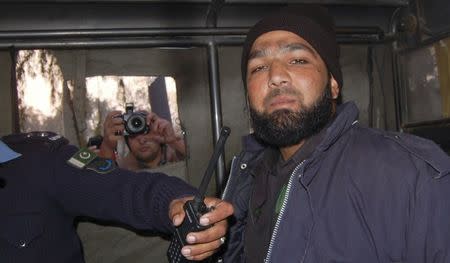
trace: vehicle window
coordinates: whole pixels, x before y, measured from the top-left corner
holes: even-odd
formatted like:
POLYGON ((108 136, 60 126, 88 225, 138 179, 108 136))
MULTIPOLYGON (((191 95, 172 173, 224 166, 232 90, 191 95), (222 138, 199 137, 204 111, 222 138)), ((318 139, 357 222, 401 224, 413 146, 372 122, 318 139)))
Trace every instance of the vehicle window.
MULTIPOLYGON (((75 145, 84 146, 89 138, 103 133, 103 124, 106 114, 113 110, 125 111, 125 104, 130 102, 134 104, 135 110, 141 110, 152 111, 171 122, 173 126, 175 133, 181 137, 183 132, 181 128, 178 110, 176 82, 174 78, 169 76, 151 76, 109 75, 79 76, 71 77, 63 69, 59 63, 58 56, 50 50, 22 50, 18 52, 16 66, 19 115, 21 132, 40 130, 48 130, 57 132, 67 137, 75 145)), ((119 151, 124 155, 128 149, 120 143, 119 151)))

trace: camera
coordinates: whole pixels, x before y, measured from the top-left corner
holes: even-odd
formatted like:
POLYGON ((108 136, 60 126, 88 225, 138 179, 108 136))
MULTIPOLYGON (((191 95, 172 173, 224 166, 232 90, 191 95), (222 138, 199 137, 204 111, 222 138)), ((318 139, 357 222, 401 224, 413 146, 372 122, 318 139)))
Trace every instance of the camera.
POLYGON ((149 132, 150 128, 149 124, 147 123, 146 118, 147 114, 142 112, 134 112, 134 104, 132 103, 126 103, 125 109, 125 113, 123 115, 117 116, 123 120, 125 128, 123 135, 125 136, 129 136, 141 134, 145 134, 149 132))

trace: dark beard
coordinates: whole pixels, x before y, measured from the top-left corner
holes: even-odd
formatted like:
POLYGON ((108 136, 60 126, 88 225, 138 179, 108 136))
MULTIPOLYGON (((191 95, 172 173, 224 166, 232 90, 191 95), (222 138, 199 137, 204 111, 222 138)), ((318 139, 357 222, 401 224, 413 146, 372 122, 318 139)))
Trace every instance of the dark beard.
POLYGON ((278 147, 285 147, 295 145, 299 143, 304 139, 309 137, 317 133, 325 127, 332 117, 333 106, 332 105, 331 86, 329 82, 321 96, 311 107, 303 109, 297 112, 293 112, 287 109, 280 109, 270 114, 264 113, 260 113, 250 107, 250 115, 255 135, 258 139, 271 146, 278 147))
POLYGON ((148 163, 153 161, 158 157, 159 151, 158 149, 158 151, 153 153, 148 156, 144 156, 144 157, 137 155, 133 154, 133 155, 138 162, 139 163, 143 166, 148 165, 148 163))

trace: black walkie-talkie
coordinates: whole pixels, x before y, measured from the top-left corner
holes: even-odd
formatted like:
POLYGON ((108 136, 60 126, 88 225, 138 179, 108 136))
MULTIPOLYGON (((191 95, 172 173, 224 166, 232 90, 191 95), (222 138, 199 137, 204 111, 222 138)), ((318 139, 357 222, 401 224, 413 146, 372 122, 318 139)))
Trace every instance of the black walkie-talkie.
POLYGON ((186 239, 187 234, 191 232, 198 232, 211 227, 209 226, 202 226, 199 221, 200 217, 209 211, 204 202, 204 200, 208 185, 210 181, 219 157, 223 150, 225 142, 230 133, 230 129, 227 127, 223 127, 222 129, 213 154, 210 160, 199 188, 198 194, 193 198, 195 199, 186 202, 184 206, 185 214, 184 220, 180 226, 176 228, 169 247, 167 253, 168 258, 170 263, 180 263, 199 262, 197 261, 192 261, 185 258, 181 253, 181 248, 187 244, 186 239))

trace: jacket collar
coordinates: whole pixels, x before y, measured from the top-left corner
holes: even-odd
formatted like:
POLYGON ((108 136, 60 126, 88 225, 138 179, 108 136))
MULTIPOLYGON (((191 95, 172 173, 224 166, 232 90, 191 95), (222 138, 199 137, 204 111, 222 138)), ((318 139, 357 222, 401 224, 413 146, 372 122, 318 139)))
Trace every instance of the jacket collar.
POLYGON ((243 150, 247 152, 258 152, 265 149, 267 146, 263 144, 263 143, 256 139, 255 135, 252 133, 248 135, 242 137, 242 140, 243 150))
POLYGON ((22 155, 14 151, 10 148, 4 143, 0 139, 0 163, 4 163, 17 158, 21 156, 22 155))
POLYGON ((330 147, 349 129, 356 123, 358 123, 359 111, 356 105, 352 102, 347 102, 342 104, 337 107, 336 115, 331 124, 327 126, 326 134, 324 137, 322 142, 317 146, 316 152, 322 152, 326 150, 330 147))
MULTIPOLYGON (((335 117, 332 121, 326 128, 326 132, 320 144, 316 148, 312 155, 303 166, 302 169, 304 169, 310 163, 319 158, 321 154, 331 147, 335 142, 355 124, 358 122, 359 112, 358 108, 352 101, 341 104, 337 108, 335 117)), ((311 182, 313 178, 315 173, 312 173, 307 176, 302 176, 301 183, 306 186, 311 182)))

